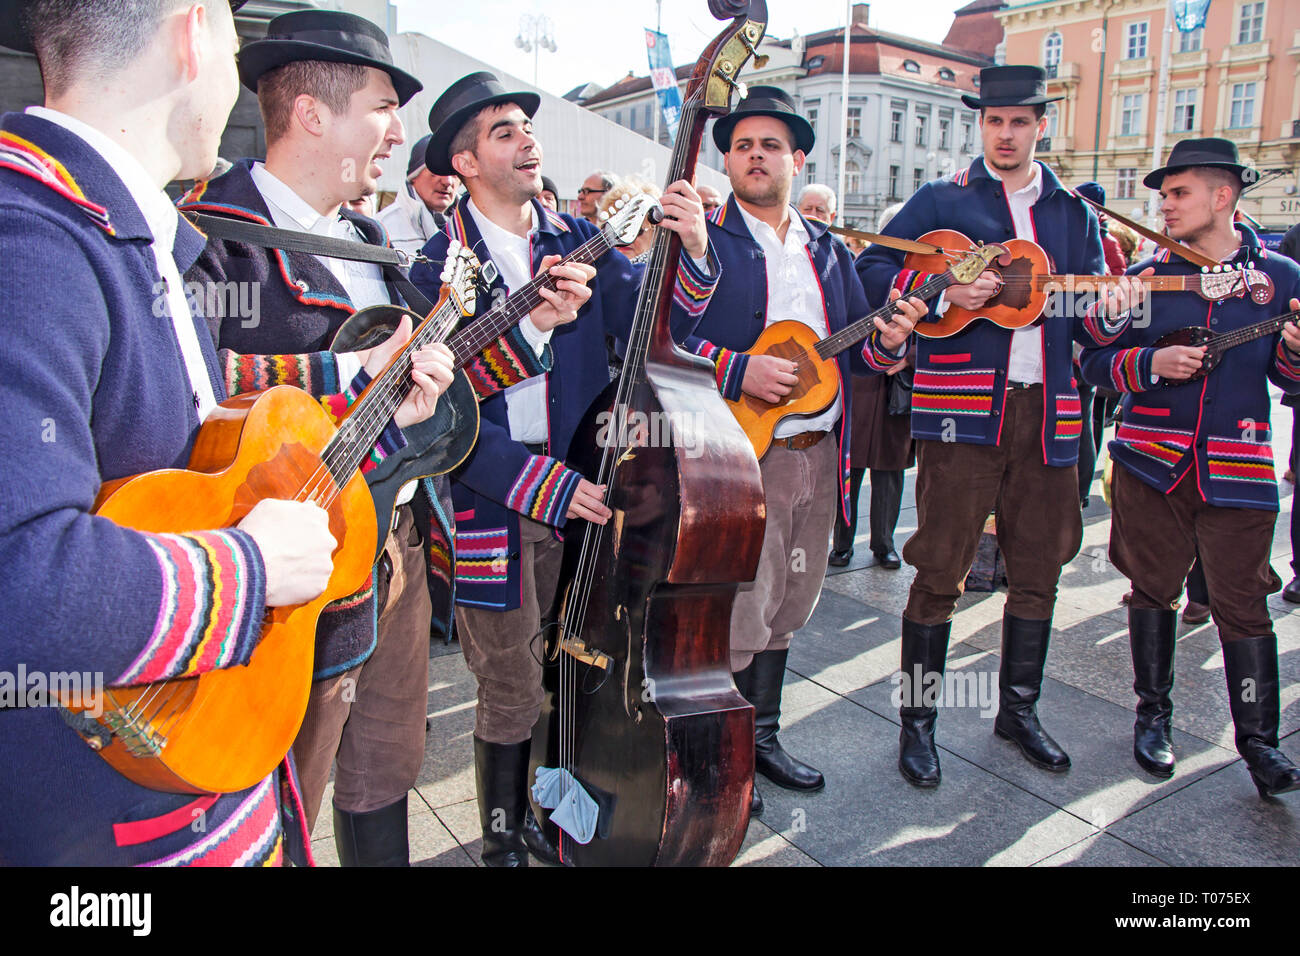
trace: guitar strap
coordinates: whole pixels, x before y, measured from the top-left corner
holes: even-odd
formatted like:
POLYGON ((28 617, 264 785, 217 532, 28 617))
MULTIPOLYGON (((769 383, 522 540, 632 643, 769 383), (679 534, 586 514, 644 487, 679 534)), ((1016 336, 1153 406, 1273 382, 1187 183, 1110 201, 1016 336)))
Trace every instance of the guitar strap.
POLYGON ((1185 245, 1154 231, 1083 196, 1075 193, 1075 195, 1097 211, 1119 222, 1144 237, 1195 265, 1202 267, 1217 267, 1220 263, 1207 257, 1185 245))
POLYGON ((421 254, 411 255, 401 250, 330 237, 325 237, 238 220, 195 213, 185 213, 191 222, 207 236, 285 251, 294 251, 333 258, 375 263, 381 266, 384 276, 397 290, 411 310, 426 316, 434 310, 434 304, 413 285, 402 270, 414 262, 429 261, 421 254))
POLYGON ((839 226, 830 226, 829 231, 838 235, 853 238, 906 252, 911 252, 926 255, 944 254, 945 250, 940 247, 930 244, 901 238, 861 231, 839 226))

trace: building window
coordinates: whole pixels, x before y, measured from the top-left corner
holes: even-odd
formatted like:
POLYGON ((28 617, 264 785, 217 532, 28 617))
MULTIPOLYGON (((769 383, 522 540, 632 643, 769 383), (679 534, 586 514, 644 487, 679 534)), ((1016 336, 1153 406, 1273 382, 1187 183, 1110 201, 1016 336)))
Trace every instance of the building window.
POLYGON ((806 118, 816 136, 818 123, 819 111, 818 106, 814 105, 806 107, 806 118))
POLYGON ((898 143, 902 143, 902 128, 904 120, 904 113, 900 110, 896 109, 891 112, 891 133, 890 138, 891 142, 898 143))
POLYGON ((1237 44, 1257 43, 1261 41, 1264 16, 1264 2, 1244 3, 1241 8, 1237 40, 1237 44))
POLYGON ((1196 30, 1185 32, 1179 31, 1179 47, 1178 52, 1185 53, 1199 51, 1202 47, 1204 28, 1197 28, 1196 30))
POLYGON ((921 114, 916 117, 916 128, 915 145, 923 147, 927 145, 928 137, 928 115, 921 114))
POLYGON ((852 139, 861 137, 861 117, 862 111, 861 107, 850 106, 847 110, 847 123, 846 138, 852 139))
POLYGON ((1147 57, 1148 22, 1144 21, 1128 23, 1127 28, 1126 59, 1138 59, 1147 57))
POLYGON ((955 74, 951 69, 944 67, 938 71, 938 75, 941 80, 948 81, 955 81, 955 74))
POLYGON ((1256 90, 1256 82, 1232 84, 1229 128, 1248 128, 1254 126, 1254 110, 1256 90))
POLYGON ((1136 196, 1137 168, 1119 168, 1117 172, 1117 182, 1116 199, 1134 199, 1136 196))
POLYGON ((962 153, 973 153, 974 148, 973 139, 973 123, 968 119, 962 121, 962 153))
POLYGON ((889 180, 888 197, 890 201, 896 201, 902 198, 899 193, 899 180, 901 172, 901 167, 892 164, 889 168, 889 180))
POLYGON ((1142 131, 1142 118, 1143 94, 1125 94, 1122 99, 1120 136, 1132 136, 1139 135, 1142 131))
POLYGON ((854 195, 860 192, 860 168, 856 162, 848 160, 845 165, 845 178, 843 192, 845 195, 845 201, 847 204, 849 195, 854 195))
POLYGON ((950 135, 951 119, 942 117, 939 120, 939 140, 938 147, 942 150, 950 150, 950 135))
POLYGON ((913 192, 915 192, 921 188, 925 181, 924 170, 920 168, 914 168, 913 183, 913 192))
POLYGON ((1050 139, 1054 138, 1057 134, 1059 118, 1059 112, 1055 103, 1046 104, 1045 115, 1047 122, 1044 137, 1050 139))
POLYGON ((903 68, 906 72, 915 73, 920 73, 921 71, 920 65, 914 60, 907 59, 903 63, 903 68))
POLYGON ((810 161, 805 164, 804 170, 806 183, 811 184, 816 182, 816 170, 815 163, 810 161))
POLYGON ((1043 56, 1043 64, 1049 78, 1054 78, 1057 74, 1057 69, 1061 60, 1063 39, 1059 32, 1053 32, 1044 39, 1043 56))
POLYGON ((1173 125, 1173 132, 1190 132, 1196 129, 1196 116, 1197 88, 1175 90, 1174 102, 1173 125))

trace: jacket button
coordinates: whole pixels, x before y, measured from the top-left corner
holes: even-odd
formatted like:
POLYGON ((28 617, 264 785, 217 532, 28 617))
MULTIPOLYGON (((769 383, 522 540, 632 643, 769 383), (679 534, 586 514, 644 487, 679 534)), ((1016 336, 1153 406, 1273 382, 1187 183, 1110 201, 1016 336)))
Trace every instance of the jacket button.
POLYGON ((300 280, 295 281, 295 285, 301 292, 305 293, 309 291, 309 284, 304 280, 300 280))
POLYGON ((520 559, 520 552, 514 551, 509 554, 509 560, 516 561, 520 559))
POLYGON ((1169 474, 1169 478, 1173 479, 1177 477, 1177 473, 1175 471, 1171 471, 1169 474))
POLYGON ((995 408, 991 410, 991 414, 993 417, 997 417, 999 415, 1000 411, 999 409, 995 408))
POLYGON ((754 315, 755 319, 760 320, 764 319, 764 313, 761 309, 756 311, 754 315))

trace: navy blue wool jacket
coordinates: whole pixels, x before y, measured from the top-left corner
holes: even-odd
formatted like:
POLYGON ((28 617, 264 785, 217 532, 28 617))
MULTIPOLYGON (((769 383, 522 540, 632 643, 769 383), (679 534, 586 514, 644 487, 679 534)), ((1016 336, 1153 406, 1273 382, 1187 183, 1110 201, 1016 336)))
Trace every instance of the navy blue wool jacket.
MULTIPOLYGON (((1153 342, 1172 331, 1195 324, 1224 334, 1290 311, 1289 300, 1300 295, 1300 267, 1286 256, 1267 252, 1249 226, 1237 225, 1243 243, 1231 262, 1265 271, 1272 280, 1275 294, 1268 305, 1254 304, 1249 296, 1232 297, 1213 305, 1193 292, 1159 292, 1146 302, 1150 322, 1135 322, 1110 347, 1085 349, 1080 361, 1085 381, 1122 392, 1123 419, 1109 448, 1113 460, 1150 485, 1167 493, 1180 481, 1195 481, 1202 499, 1215 506, 1278 510, 1278 491, 1274 473, 1267 383, 1271 381, 1289 395, 1300 393, 1300 356, 1290 351, 1277 332, 1223 352, 1221 364, 1198 383, 1167 383, 1152 374, 1153 342)), ((1198 268, 1163 249, 1159 255, 1130 267, 1130 275, 1154 265, 1157 275, 1196 275, 1198 268)))
MULTIPOLYGON (((1000 441, 1012 332, 981 319, 953 336, 934 340, 918 335, 913 400, 912 429, 915 438, 994 445, 1000 441)), ((1042 443, 1044 464, 1064 467, 1076 464, 1082 427, 1080 405, 1073 373, 1073 342, 1098 346, 1110 344, 1125 324, 1122 318, 1109 324, 1094 317, 1087 298, 1080 294, 1056 293, 1049 297, 1044 313, 1044 405, 1042 443)), ((934 229, 955 229, 975 242, 997 242, 1015 238, 1015 228, 1003 183, 989 174, 980 157, 951 178, 932 181, 922 186, 883 230, 885 235, 914 239, 934 229)), ((1107 275, 1097 216, 1041 162, 1042 190, 1031 211, 1036 243, 1046 251, 1056 274, 1107 275)), ((930 275, 903 269, 904 253, 872 244, 858 258, 857 269, 872 302, 882 302, 893 286, 907 294, 929 280, 930 275)), ((881 373, 897 359, 878 346, 878 332, 868 338, 867 363, 881 373)))
MULTIPOLYGON (((577 320, 556 329, 552 337, 553 367, 547 375, 548 454, 536 455, 510 437, 505 396, 497 395, 482 401, 479 440, 466 462, 454 473, 452 496, 455 509, 456 603, 499 610, 518 608, 521 601, 519 514, 562 529, 571 498, 582 476, 563 465, 572 437, 588 407, 609 383, 605 333, 627 343, 644 269, 614 250, 597 261, 592 296, 579 312, 577 320)), ((467 207, 468 193, 448 213, 446 229, 432 237, 422 252, 432 262, 418 263, 411 269, 411 281, 427 295, 436 297, 442 262, 453 239, 472 249, 484 264, 492 258, 467 207)), ((539 226, 532 243, 531 260, 534 273, 544 256, 569 254, 597 233, 594 225, 550 210, 533 200, 539 226)), ((679 265, 672 322, 675 338, 707 303, 718 276, 716 256, 709 250, 710 277, 703 276, 685 254, 679 265)), ((486 315, 506 288, 498 275, 488 296, 478 296, 478 311, 467 323, 486 315)))
MULTIPOLYGON (((767 324, 768 291, 765 258, 760 245, 751 234, 733 196, 710 216, 709 233, 724 272, 709 306, 684 343, 686 349, 714 360, 721 394, 731 401, 739 399, 749 356, 743 354, 757 339, 767 324)), ((828 231, 826 224, 806 218, 792 208, 793 215, 799 216, 810 236, 807 250, 820 290, 831 335, 866 315, 871 310, 848 248, 828 231)), ((845 387, 849 373, 867 374, 870 370, 858 345, 840 352, 837 357, 843 413, 838 423, 838 455, 841 484, 841 506, 847 518, 849 484, 851 389, 845 387)))
MULTIPOLYGON (((152 470, 186 466, 198 423, 190 382, 164 301, 147 223, 117 174, 79 136, 37 117, 7 113, 0 121, 0 290, 6 306, 0 318, 0 409, 0 603, 0 673, 99 675, 106 684, 134 685, 246 663, 256 645, 265 608, 265 571, 259 551, 247 534, 230 528, 181 534, 152 534, 131 530, 89 513, 103 482, 152 470)), ((279 862, 287 848, 302 861, 305 836, 291 772, 277 772, 247 791, 204 799, 202 831, 190 827, 195 797, 157 792, 131 783, 95 754, 53 707, 13 696, 0 693, 0 864, 130 865, 151 862, 279 862), (177 814, 183 822, 167 825, 166 814, 177 814)), ((182 272, 202 251, 203 237, 181 221, 172 252, 182 272)), ((208 373, 218 400, 226 397, 215 351, 196 317, 208 373)))

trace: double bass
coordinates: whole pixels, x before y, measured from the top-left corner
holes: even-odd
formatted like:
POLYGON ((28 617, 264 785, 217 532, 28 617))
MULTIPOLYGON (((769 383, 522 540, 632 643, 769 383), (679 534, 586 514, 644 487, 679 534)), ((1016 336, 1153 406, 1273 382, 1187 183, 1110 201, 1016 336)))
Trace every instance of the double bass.
MULTIPOLYGON (((571 519, 567 528, 555 626, 546 628, 546 698, 533 754, 541 754, 554 787, 542 815, 567 865, 728 865, 738 853, 748 825, 754 761, 754 710, 736 690, 729 665, 729 627, 735 590, 756 575, 766 516, 761 475, 751 445, 719 394, 712 364, 675 346, 668 327, 681 244, 675 233, 659 230, 645 274, 621 376, 593 403, 571 443, 569 465, 608 488, 604 499, 614 516, 602 526, 571 519), (547 806, 579 806, 587 827, 557 827, 561 813, 547 806)), ((766 25, 765 0, 709 0, 710 12, 731 22, 703 53, 688 85, 667 181, 692 180, 703 131, 709 115, 728 112, 740 71, 762 39, 766 25)))

